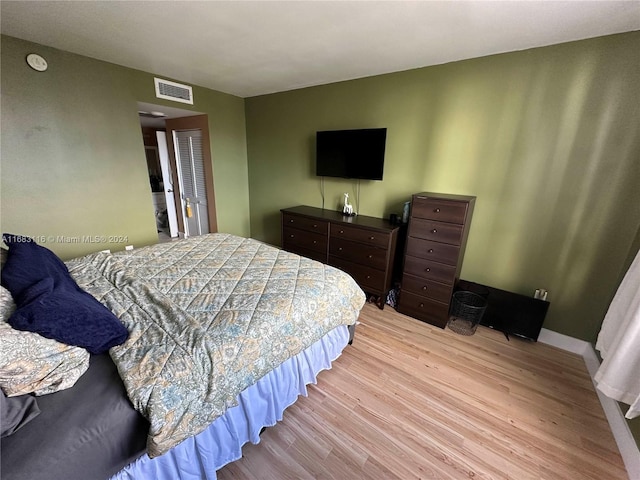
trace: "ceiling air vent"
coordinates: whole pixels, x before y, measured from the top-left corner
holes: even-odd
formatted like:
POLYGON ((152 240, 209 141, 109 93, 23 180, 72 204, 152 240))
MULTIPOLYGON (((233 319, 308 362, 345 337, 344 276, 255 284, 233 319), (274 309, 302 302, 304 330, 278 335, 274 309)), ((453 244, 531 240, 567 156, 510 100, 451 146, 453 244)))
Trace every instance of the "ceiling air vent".
POLYGON ((191 86, 185 85, 162 79, 154 78, 156 94, 156 97, 159 98, 193 105, 193 94, 191 86))

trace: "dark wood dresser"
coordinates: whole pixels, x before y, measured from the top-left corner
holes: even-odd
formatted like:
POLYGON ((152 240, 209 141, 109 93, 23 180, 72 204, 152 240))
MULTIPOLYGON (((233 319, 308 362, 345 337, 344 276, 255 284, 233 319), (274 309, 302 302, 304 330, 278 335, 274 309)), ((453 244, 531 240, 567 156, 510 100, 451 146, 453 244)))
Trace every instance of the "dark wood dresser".
POLYGON ((398 311, 405 314, 442 328, 447 325, 449 307, 454 286, 460 274, 475 201, 475 197, 422 192, 412 196, 411 212, 409 222, 398 311))
POLYGON ((350 274, 365 292, 377 296, 377 305, 382 309, 392 284, 398 238, 399 226, 391 224, 388 220, 360 215, 356 216, 346 216, 339 212, 307 206, 298 206, 281 210, 282 246, 285 250, 317 260, 336 267, 350 274))

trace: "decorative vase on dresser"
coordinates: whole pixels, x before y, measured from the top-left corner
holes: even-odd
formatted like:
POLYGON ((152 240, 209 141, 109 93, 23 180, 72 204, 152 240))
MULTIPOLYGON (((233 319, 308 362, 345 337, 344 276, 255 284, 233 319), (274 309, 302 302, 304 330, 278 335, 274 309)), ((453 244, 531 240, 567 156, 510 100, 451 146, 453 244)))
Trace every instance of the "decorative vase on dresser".
POLYGON ((398 311, 441 328, 446 327, 453 289, 459 277, 476 197, 423 192, 413 195, 408 230, 398 311))
POLYGON ((350 274, 364 291, 377 297, 377 306, 382 309, 392 284, 398 238, 399 226, 391 224, 388 220, 364 215, 350 216, 335 211, 306 206, 281 209, 282 243, 283 249, 336 267, 350 274))

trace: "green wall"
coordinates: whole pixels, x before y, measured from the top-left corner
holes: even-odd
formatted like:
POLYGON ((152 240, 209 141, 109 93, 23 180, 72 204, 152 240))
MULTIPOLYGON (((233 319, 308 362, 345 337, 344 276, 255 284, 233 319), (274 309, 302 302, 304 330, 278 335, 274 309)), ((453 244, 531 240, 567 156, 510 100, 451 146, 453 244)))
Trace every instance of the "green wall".
MULTIPOLYGON (((246 99, 246 111, 252 236, 279 245, 279 209, 299 204, 322 206, 320 179, 314 176, 314 137, 316 130, 349 128, 388 127, 384 181, 361 181, 360 205, 354 205, 361 215, 384 216, 399 211, 414 192, 426 191, 476 195, 477 201, 461 277, 523 294, 532 294, 537 287, 549 290, 551 306, 544 326, 557 332, 594 342, 640 224, 640 32, 630 33, 494 56, 246 99)), ((325 208, 337 208, 344 191, 354 198, 356 183, 348 180, 325 179, 325 208)))
POLYGON ((137 101, 188 109, 208 114, 218 223, 218 230, 245 236, 249 235, 249 206, 244 105, 244 99, 195 86, 193 106, 156 99, 153 80, 154 75, 12 38, 2 35, 1 64, 2 68, 0 220, 2 231, 30 235, 43 240, 43 244, 65 259, 106 248, 121 250, 127 244, 139 246, 158 242, 144 150, 137 109, 137 101), (65 243, 56 237, 111 236, 127 236, 127 242, 105 243, 65 243), (41 74, 29 68, 25 61, 26 54, 36 52, 48 59, 49 69, 41 74))

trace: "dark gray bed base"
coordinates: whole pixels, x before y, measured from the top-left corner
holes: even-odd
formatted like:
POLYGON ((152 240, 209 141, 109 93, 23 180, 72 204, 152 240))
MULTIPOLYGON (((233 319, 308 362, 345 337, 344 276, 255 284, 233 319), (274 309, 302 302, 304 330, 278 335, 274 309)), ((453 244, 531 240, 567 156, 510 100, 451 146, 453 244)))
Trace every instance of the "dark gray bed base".
POLYGON ((41 414, 12 435, 0 440, 0 473, 2 480, 53 480, 57 479, 74 480, 105 480, 145 452, 146 436, 149 424, 132 406, 126 395, 124 387, 116 368, 108 354, 91 356, 90 367, 73 388, 37 398, 41 414))

